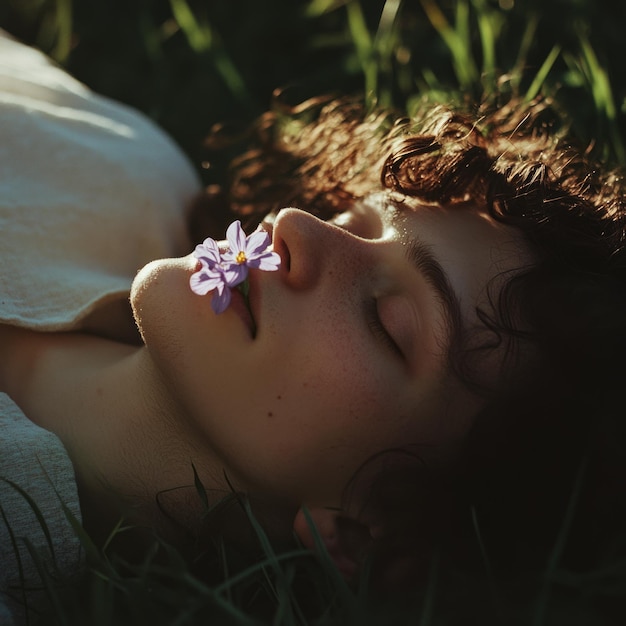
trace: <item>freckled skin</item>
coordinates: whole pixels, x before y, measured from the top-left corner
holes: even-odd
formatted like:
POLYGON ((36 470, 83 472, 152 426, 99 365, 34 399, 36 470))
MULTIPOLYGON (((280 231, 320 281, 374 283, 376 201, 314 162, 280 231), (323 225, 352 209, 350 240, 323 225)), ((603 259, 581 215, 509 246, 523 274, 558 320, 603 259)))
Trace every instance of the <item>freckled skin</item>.
POLYGON ((150 354, 183 410, 221 460, 226 471, 247 489, 270 493, 299 505, 338 507, 344 488, 356 470, 375 453, 411 443, 447 443, 464 436, 478 401, 448 379, 442 345, 443 313, 439 301, 405 256, 406 233, 424 238, 441 259, 461 299, 468 319, 496 270, 514 269, 522 263, 519 255, 511 260, 501 258, 500 250, 512 242, 521 247, 514 230, 495 224, 480 213, 425 209, 408 216, 401 229, 389 228, 380 203, 358 210, 359 225, 351 227, 349 214, 343 229, 295 209, 282 210, 274 224, 273 249, 289 261, 276 272, 252 271, 250 297, 258 330, 254 340, 241 318, 231 310, 217 316, 210 310, 209 299, 194 295, 187 284, 195 266, 191 258, 161 260, 146 267, 137 276, 131 297, 137 321, 150 354), (370 331, 366 308, 387 289, 404 295, 419 309, 421 329, 412 344, 418 366, 410 366, 370 331))

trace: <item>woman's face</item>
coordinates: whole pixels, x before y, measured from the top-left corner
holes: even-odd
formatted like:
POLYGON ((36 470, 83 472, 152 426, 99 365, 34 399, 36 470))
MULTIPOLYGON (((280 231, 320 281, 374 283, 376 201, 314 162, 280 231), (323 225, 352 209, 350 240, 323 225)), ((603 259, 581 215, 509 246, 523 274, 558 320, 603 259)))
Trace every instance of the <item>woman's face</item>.
POLYGON ((460 317, 468 329, 478 324, 474 307, 487 302, 486 286, 496 275, 529 264, 530 257, 517 232, 474 210, 395 205, 384 192, 356 204, 353 209, 326 223, 298 209, 282 209, 273 223, 273 247, 283 260, 277 272, 250 271, 250 299, 256 334, 241 299, 235 294, 230 308, 218 316, 211 311, 210 298, 196 295, 189 289, 189 277, 197 268, 192 256, 155 261, 138 273, 131 296, 137 321, 150 355, 166 382, 174 399, 237 486, 276 496, 298 505, 338 507, 345 484, 368 458, 387 449, 416 445, 429 450, 443 450, 463 437, 481 403, 449 373, 447 357, 452 327, 460 317))

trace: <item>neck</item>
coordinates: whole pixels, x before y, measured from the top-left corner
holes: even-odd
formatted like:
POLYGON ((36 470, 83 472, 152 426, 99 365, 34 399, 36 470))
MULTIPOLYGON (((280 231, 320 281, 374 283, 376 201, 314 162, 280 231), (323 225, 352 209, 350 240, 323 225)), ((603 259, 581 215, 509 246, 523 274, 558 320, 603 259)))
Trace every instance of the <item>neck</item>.
POLYGON ((129 522, 163 529, 165 517, 158 512, 157 495, 161 494, 164 508, 179 513, 201 503, 194 485, 194 469, 207 490, 227 493, 230 488, 224 478, 222 465, 201 437, 197 435, 152 363, 145 347, 131 346, 87 335, 73 334, 42 334, 25 332, 20 341, 19 363, 12 362, 12 379, 5 381, 5 388, 32 421, 57 434, 67 449, 75 468, 85 525, 95 535, 106 536, 110 527, 123 514, 129 522))

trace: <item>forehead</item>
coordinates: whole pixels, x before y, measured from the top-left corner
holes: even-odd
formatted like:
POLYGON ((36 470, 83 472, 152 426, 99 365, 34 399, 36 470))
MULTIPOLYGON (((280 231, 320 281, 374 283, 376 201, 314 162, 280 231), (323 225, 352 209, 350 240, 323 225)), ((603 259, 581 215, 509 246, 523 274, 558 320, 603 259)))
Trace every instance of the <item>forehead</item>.
POLYGON ((458 303, 462 317, 467 322, 475 319, 475 308, 486 304, 512 275, 533 264, 533 256, 520 230, 496 221, 485 211, 471 204, 448 207, 421 204, 410 200, 399 202, 387 193, 374 195, 364 200, 362 207, 354 210, 373 210, 379 214, 384 226, 384 236, 398 241, 408 248, 416 242, 425 248, 439 265, 458 303))

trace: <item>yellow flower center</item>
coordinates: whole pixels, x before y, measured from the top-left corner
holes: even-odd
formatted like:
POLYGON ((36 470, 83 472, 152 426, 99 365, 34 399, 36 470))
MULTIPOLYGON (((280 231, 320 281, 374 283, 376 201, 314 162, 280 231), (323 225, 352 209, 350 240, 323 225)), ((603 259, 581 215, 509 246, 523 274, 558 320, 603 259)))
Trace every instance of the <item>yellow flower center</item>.
POLYGON ((242 264, 246 262, 247 259, 244 251, 239 251, 236 257, 236 260, 238 264, 242 264))

